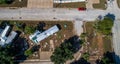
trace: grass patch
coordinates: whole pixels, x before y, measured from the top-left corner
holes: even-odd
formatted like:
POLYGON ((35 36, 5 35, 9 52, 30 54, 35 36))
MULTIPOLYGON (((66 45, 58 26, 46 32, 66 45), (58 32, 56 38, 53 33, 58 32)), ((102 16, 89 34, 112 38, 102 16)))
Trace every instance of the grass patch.
POLYGON ((113 38, 109 37, 103 37, 104 50, 105 52, 109 52, 107 51, 112 52, 112 45, 111 47, 112 42, 111 39, 113 38))
POLYGON ((84 2, 73 2, 71 3, 54 3, 53 7, 54 5, 54 8, 77 8, 82 7, 86 8, 86 3, 84 2))
POLYGON ((118 7, 120 8, 120 0, 117 0, 118 7))
POLYGON ((87 45, 88 48, 87 49, 90 55, 89 60, 88 61, 93 62, 97 60, 99 56, 100 57, 103 57, 106 52, 112 52, 112 48, 111 43, 112 45, 112 40, 111 36, 105 36, 101 33, 100 33, 97 31, 96 30, 94 27, 95 22, 86 22, 85 24, 87 35, 87 40, 89 43, 88 47, 87 45), (92 58, 92 61, 91 60, 92 58))
MULTIPOLYGON (((95 29, 93 27, 94 22, 88 22, 85 24, 86 28, 87 36, 87 40, 90 44, 90 47, 93 49, 98 48, 98 44, 96 43, 98 43, 98 39, 96 38, 99 36, 93 36, 95 35, 94 31, 95 33, 95 29)), ((111 42, 112 38, 113 37, 104 36, 106 37, 102 37, 103 42, 104 52, 111 51, 112 51, 112 45, 111 47, 112 41, 111 42)), ((102 33, 101 36, 103 35, 102 33)))
MULTIPOLYGON (((46 30, 57 24, 59 24, 61 26, 61 30, 60 31, 55 34, 57 35, 52 34, 54 35, 50 36, 47 38, 41 41, 40 44, 43 48, 41 48, 43 52, 44 51, 48 51, 50 49, 49 46, 43 47, 45 44, 45 42, 48 42, 49 45, 50 40, 53 40, 54 42, 54 46, 57 47, 63 42, 61 41, 65 41, 64 40, 69 38, 74 35, 73 32, 73 23, 69 21, 10 21, 7 23, 14 25, 13 30, 15 31, 20 30, 18 31, 23 32, 21 29, 17 28, 16 24, 20 24, 25 23, 27 27, 28 26, 36 27, 40 22, 44 22, 45 23, 45 27, 42 29, 46 30), (65 29, 64 25, 68 25, 67 26, 65 29), (64 36, 65 34, 65 38, 64 36), (58 42, 55 42, 56 41, 58 42)), ((31 34, 26 34, 26 33, 20 36, 24 37, 30 37, 28 36, 31 34)), ((28 41, 31 42, 31 41, 32 40, 28 41)), ((1 20, 0 22, 1 24, 1 20)), ((30 38, 26 38, 28 39, 30 38)))
POLYGON ((5 0, 0 0, 0 4, 6 4, 5 0))
POLYGON ((88 34, 87 39, 88 43, 89 42, 92 49, 98 48, 97 42, 97 38, 98 37, 94 36, 94 30, 93 26, 94 22, 88 22, 84 25, 86 26, 86 33, 88 34))
POLYGON ((98 4, 93 4, 93 8, 100 9, 106 10, 104 9, 106 9, 105 4, 106 0, 100 0, 100 3, 98 4))
POLYGON ((27 0, 22 0, 20 3, 19 0, 15 0, 13 3, 9 4, 4 4, 6 3, 0 4, 0 7, 27 7, 27 0))

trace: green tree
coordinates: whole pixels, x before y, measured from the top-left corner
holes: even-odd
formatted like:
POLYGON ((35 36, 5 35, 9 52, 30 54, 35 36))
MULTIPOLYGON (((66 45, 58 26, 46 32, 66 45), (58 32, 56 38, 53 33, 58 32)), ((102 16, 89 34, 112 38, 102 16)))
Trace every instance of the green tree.
POLYGON ((82 55, 82 59, 83 58, 88 61, 90 55, 88 54, 90 53, 85 53, 82 55))
POLYGON ((33 51, 29 49, 27 50, 26 50, 24 54, 27 56, 29 56, 33 54, 33 51))
POLYGON ((101 63, 104 64, 115 64, 115 62, 111 62, 111 58, 105 57, 104 56, 101 60, 101 63))
POLYGON ((55 51, 51 57, 51 61, 52 61, 56 64, 63 64, 67 61, 65 60, 68 60, 73 58, 73 52, 68 48, 72 45, 69 43, 63 43, 60 47, 56 48, 55 51))
POLYGON ((87 33, 82 33, 80 36, 81 38, 85 38, 87 35, 87 33))
POLYGON ((102 63, 104 64, 108 64, 109 60, 107 57, 105 57, 101 59, 102 63))
POLYGON ((36 27, 30 26, 26 26, 25 29, 25 33, 30 34, 34 33, 36 29, 34 28, 36 27))
POLYGON ((105 53, 104 54, 102 60, 101 58, 101 63, 104 64, 115 64, 114 59, 114 55, 113 57, 114 52, 107 52, 105 53))
POLYGON ((109 18, 105 17, 102 21, 100 21, 96 24, 97 28, 97 30, 105 35, 110 35, 111 34, 111 30, 113 26, 113 20, 109 18))
POLYGON ((0 4, 4 4, 5 2, 5 0, 0 0, 0 4))
POLYGON ((0 64, 13 64, 14 63, 12 53, 10 53, 10 49, 9 46, 5 46, 7 47, 2 48, 4 47, 0 47, 0 64))
POLYGON ((10 4, 15 0, 0 0, 0 4, 10 4))
POLYGON ((80 44, 82 44, 87 41, 85 41, 85 36, 86 38, 88 34, 86 33, 82 33, 80 36, 81 41, 80 44))
POLYGON ((81 41, 80 41, 78 36, 74 36, 70 38, 69 39, 64 41, 60 46, 55 49, 51 57, 51 61, 55 63, 53 64, 63 64, 68 60, 74 59, 73 58, 73 54, 77 52, 79 50, 80 46, 81 42, 80 44, 81 41))

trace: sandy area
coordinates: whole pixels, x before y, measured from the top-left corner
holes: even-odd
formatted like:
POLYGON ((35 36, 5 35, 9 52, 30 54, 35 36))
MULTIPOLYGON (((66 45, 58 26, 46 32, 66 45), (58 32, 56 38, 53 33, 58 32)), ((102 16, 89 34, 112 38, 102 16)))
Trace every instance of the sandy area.
POLYGON ((53 0, 28 0, 28 2, 27 7, 30 8, 52 8, 53 6, 53 0))

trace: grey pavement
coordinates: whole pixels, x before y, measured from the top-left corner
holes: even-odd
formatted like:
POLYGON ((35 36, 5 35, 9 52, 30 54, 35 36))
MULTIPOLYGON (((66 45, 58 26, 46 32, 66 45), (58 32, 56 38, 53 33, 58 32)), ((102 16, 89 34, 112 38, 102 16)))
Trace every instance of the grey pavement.
POLYGON ((120 35, 120 20, 115 20, 113 30, 113 48, 115 52, 115 54, 116 64, 120 64, 120 37, 119 39, 120 35))
POLYGON ((0 9, 0 19, 4 19, 2 20, 6 19, 11 20, 73 20, 77 18, 81 18, 83 20, 89 20, 87 21, 92 20, 93 20, 99 15, 104 15, 108 13, 106 13, 107 11, 94 9, 92 10, 83 11, 79 11, 76 9, 64 9, 66 8, 62 9, 61 8, 59 9, 54 9, 56 8, 48 9, 32 9, 22 8, 20 9, 0 9), (22 19, 19 18, 20 16, 21 18, 22 19))

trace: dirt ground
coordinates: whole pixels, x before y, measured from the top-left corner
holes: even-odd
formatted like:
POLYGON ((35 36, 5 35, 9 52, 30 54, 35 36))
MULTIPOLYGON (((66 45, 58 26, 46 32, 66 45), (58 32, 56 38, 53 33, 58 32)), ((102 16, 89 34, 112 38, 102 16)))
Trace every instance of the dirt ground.
MULTIPOLYGON (((45 23, 44 31, 45 30, 46 30, 55 25, 58 24, 61 26, 61 30, 60 31, 56 33, 51 36, 50 36, 44 40, 40 42, 41 47, 41 51, 49 51, 50 49, 51 44, 50 46, 51 43, 50 42, 52 41, 54 45, 54 47, 58 47, 64 40, 69 38, 70 37, 74 35, 73 30, 73 23, 68 21, 51 21, 53 22, 49 21, 34 21, 36 22, 32 21, 26 21, 28 22, 21 21, 22 23, 26 23, 26 25, 33 26, 34 27, 38 25, 36 24, 39 24, 41 22, 45 23), (66 28, 64 27, 66 24, 67 27, 66 28)), ((32 41, 28 38, 29 36, 29 34, 25 34, 27 35, 23 35, 23 37, 27 37, 26 38, 32 46, 33 45, 34 45, 32 41)))
MULTIPOLYGON (((89 22, 85 23, 85 28, 87 28, 83 30, 85 31, 86 29, 86 33, 89 35, 87 35, 87 39, 86 48, 87 50, 90 54, 89 60, 92 64, 93 63, 98 59, 101 59, 102 58, 104 53, 111 50, 111 45, 109 45, 108 44, 105 40, 106 40, 101 33, 96 32, 94 28, 93 27, 94 22, 89 22), (107 50, 106 51, 106 49, 107 49, 107 50), (109 49, 109 50, 108 51, 108 49, 109 49)), ((109 43, 110 44, 110 41, 112 40, 108 40, 107 38, 107 40, 109 43)))
POLYGON ((27 7, 30 8, 53 8, 53 0, 28 0, 28 2, 27 7))
POLYGON ((120 8, 120 0, 117 0, 118 7, 120 8))
POLYGON ((99 34, 98 32, 97 36, 98 46, 99 53, 101 57, 104 53, 104 49, 103 42, 102 34, 99 34))
POLYGON ((99 0, 99 3, 95 3, 93 4, 93 8, 97 9, 101 9, 105 10, 106 9, 105 2, 106 4, 106 0, 99 0))
MULTIPOLYGON (((12 22, 9 23, 12 24, 16 24, 16 22, 19 23, 24 23, 28 26, 31 26, 36 27, 37 25, 37 24, 41 23, 45 23, 45 27, 42 29, 46 30, 55 25, 58 24, 61 26, 61 30, 60 31, 56 33, 41 41, 38 45, 40 45, 39 51, 37 51, 31 56, 27 58, 29 59, 46 59, 42 57, 44 56, 40 56, 45 53, 46 54, 48 54, 48 57, 45 58, 47 58, 50 57, 48 53, 51 52, 53 52, 55 48, 59 46, 60 44, 64 42, 64 40, 69 38, 73 36, 74 36, 73 25, 73 23, 68 21, 19 21, 21 22, 16 21, 12 21, 12 22), (43 53, 40 53, 41 52, 43 53)), ((35 43, 30 40, 29 37, 30 34, 26 34, 20 30, 18 30, 22 32, 20 36, 26 38, 26 39, 29 44, 31 49, 35 44, 35 43)), ((14 26, 13 29, 15 31, 18 29, 14 26)))
POLYGON ((50 57, 52 54, 52 52, 46 51, 44 52, 40 52, 40 60, 46 60, 50 61, 50 57))
POLYGON ((101 3, 100 2, 100 0, 90 0, 95 4, 101 3))

